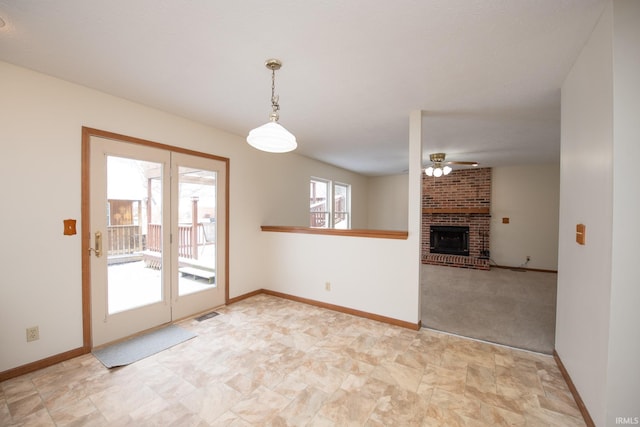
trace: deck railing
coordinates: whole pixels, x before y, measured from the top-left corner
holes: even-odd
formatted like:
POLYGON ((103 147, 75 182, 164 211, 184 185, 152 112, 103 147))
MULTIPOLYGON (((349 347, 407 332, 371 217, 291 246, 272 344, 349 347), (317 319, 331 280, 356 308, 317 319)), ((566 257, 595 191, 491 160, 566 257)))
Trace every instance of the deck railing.
MULTIPOLYGON (((162 226, 159 224, 149 224, 147 231, 147 235, 143 235, 140 225, 122 225, 108 226, 107 253, 109 257, 115 257, 129 255, 140 254, 144 251, 161 252, 162 248, 162 226)), ((213 237, 211 231, 207 232, 205 223, 198 223, 195 229, 190 225, 178 225, 178 247, 179 257, 183 258, 194 259, 198 259, 198 248, 205 245, 213 243, 213 237)))
MULTIPOLYGON (((325 210, 326 202, 324 198, 311 199, 312 203, 310 209, 310 227, 315 228, 325 228, 329 226, 328 219, 330 214, 331 213, 325 210)), ((346 220, 348 215, 346 211, 346 200, 343 196, 338 196, 335 201, 334 214, 334 227, 342 221, 346 220)))
POLYGON ((310 207, 310 226, 316 228, 322 228, 327 227, 327 220, 329 213, 325 209, 326 202, 321 201, 316 203, 310 207))
MULTIPOLYGON (((213 243, 213 236, 209 236, 206 231, 204 223, 198 223, 195 228, 191 225, 178 225, 178 254, 180 258, 198 259, 198 248, 205 245, 213 243)), ((148 229, 147 250, 155 252, 161 252, 162 244, 162 226, 159 224, 149 224, 148 229)))
POLYGON ((136 225, 116 225, 112 226, 108 226, 107 229, 108 236, 107 237, 108 246, 107 250, 108 256, 116 256, 129 255, 141 252, 144 246, 143 237, 140 231, 140 226, 136 225))

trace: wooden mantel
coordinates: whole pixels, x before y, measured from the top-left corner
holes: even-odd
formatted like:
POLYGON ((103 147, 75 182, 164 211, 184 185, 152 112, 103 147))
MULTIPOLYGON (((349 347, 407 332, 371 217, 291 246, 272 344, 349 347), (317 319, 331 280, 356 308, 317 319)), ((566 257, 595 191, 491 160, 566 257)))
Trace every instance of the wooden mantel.
POLYGON ((360 237, 391 239, 399 239, 404 240, 408 239, 408 231, 382 230, 356 229, 338 229, 316 228, 297 226, 271 226, 263 225, 260 230, 267 232, 277 232, 294 233, 307 234, 326 235, 337 236, 360 237))
POLYGON ((423 208, 423 214, 490 214, 490 208, 423 208))

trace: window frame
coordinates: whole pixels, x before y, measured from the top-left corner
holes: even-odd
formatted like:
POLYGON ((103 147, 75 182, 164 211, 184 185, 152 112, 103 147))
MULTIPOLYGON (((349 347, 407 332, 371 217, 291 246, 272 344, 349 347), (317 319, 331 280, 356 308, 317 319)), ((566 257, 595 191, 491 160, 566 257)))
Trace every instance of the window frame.
POLYGON ((332 223, 331 222, 332 228, 336 229, 336 219, 337 215, 342 215, 346 216, 346 227, 339 227, 339 229, 351 229, 351 185, 346 183, 334 181, 332 184, 332 192, 331 190, 332 198, 332 213, 331 217, 332 223), (336 204, 337 200, 336 195, 336 187, 343 187, 345 190, 345 210, 338 212, 336 204))
POLYGON ((337 229, 351 229, 351 185, 346 183, 313 176, 311 176, 309 181, 310 185, 310 189, 309 196, 310 200, 309 211, 309 225, 311 228, 326 229, 336 229, 336 215, 339 214, 346 217, 346 227, 340 227, 337 229), (324 210, 314 210, 311 204, 313 199, 317 199, 315 190, 317 182, 326 187, 326 193, 324 202, 324 210), (336 187, 341 187, 345 189, 345 211, 336 212, 336 187), (320 213, 325 217, 320 221, 317 217, 320 213), (321 222, 325 225, 316 225, 321 222))

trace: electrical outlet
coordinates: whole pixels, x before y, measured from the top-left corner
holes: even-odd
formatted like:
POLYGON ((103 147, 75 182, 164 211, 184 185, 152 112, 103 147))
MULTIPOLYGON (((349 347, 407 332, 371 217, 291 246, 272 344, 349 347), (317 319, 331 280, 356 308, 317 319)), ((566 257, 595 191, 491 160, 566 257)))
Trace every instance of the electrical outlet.
POLYGON ((326 282, 325 285, 325 290, 327 291, 331 291, 331 284, 330 282, 326 282))
POLYGON ((26 336, 27 342, 31 342, 39 339, 39 328, 38 326, 34 326, 26 329, 26 336))

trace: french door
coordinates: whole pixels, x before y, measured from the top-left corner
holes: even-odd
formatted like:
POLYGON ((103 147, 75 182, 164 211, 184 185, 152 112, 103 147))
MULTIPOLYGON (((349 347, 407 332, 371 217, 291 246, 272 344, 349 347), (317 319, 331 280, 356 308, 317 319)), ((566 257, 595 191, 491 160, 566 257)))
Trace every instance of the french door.
POLYGON ((173 150, 159 144, 143 144, 91 135, 88 143, 89 181, 89 230, 88 255, 92 346, 97 346, 223 305, 226 297, 227 163, 222 159, 173 150))

